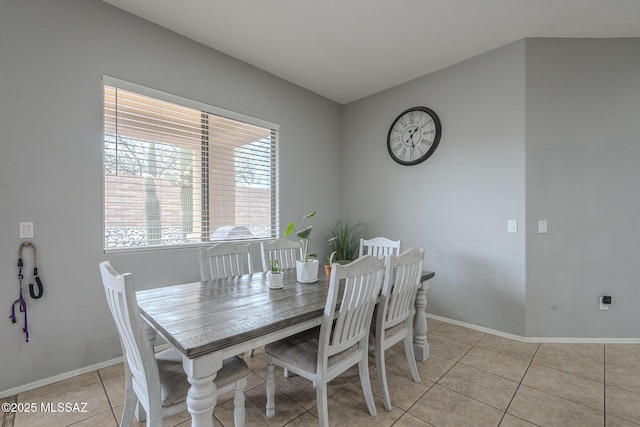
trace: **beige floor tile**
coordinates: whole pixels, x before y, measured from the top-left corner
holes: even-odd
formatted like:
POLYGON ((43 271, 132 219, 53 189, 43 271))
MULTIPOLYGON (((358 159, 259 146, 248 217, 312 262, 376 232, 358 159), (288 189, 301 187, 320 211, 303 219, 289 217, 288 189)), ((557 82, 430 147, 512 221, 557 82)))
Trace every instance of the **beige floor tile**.
POLYGON ((617 365, 607 363, 605 367, 605 380, 607 385, 633 392, 640 393, 640 371, 633 370, 617 365))
POLYGON ((124 370, 120 376, 115 375, 110 375, 102 381, 104 387, 111 406, 113 408, 124 405, 125 391, 125 387, 124 370))
POLYGON ((460 360, 473 346, 473 344, 456 341, 433 333, 429 333, 427 340, 430 346, 430 353, 454 360, 460 360))
POLYGON ((623 366, 629 369, 640 371, 640 344, 605 344, 605 350, 606 362, 617 365, 623 366))
POLYGON ((529 366, 529 362, 524 360, 475 347, 462 358, 460 362, 464 364, 502 377, 512 381, 520 382, 529 366))
POLYGON ((543 349, 548 348, 563 352, 574 356, 591 360, 601 363, 604 363, 604 344, 586 343, 542 343, 539 348, 543 349))
MULTIPOLYGON (((266 417, 266 391, 264 387, 257 387, 246 392, 245 401, 246 419, 245 424, 248 426, 282 426, 298 417, 304 413, 305 409, 276 389, 275 402, 275 416, 270 418, 266 417)), ((233 426, 233 401, 228 401, 214 408, 216 417, 221 421, 224 426, 233 426)))
POLYGON ((124 378, 124 373, 125 371, 123 362, 121 362, 98 370, 98 374, 103 381, 107 379, 114 378, 112 377, 124 378))
POLYGON ((546 367, 532 363, 526 374, 522 381, 523 384, 536 389, 593 408, 600 411, 604 411, 604 384, 546 367))
MULTIPOLYGON (((288 378, 282 376, 276 377, 276 389, 288 397, 307 410, 316 405, 316 392, 312 382, 299 376, 295 375, 288 378)), ((328 396, 332 395, 349 384, 352 379, 343 376, 339 376, 328 384, 328 396)))
POLYGON ((100 383, 100 378, 96 370, 91 372, 87 373, 63 380, 44 386, 21 393, 18 396, 18 402, 27 403, 38 402, 90 384, 100 383))
POLYGON ((479 341, 484 337, 485 333, 460 326, 452 324, 445 323, 440 326, 431 333, 433 334, 441 336, 446 338, 465 343, 470 344, 475 344, 479 341))
MULTIPOLYGON (((369 414, 365 399, 361 389, 353 384, 349 385, 328 398, 329 425, 334 426, 365 427, 378 426, 390 426, 405 413, 405 412, 394 406, 391 412, 384 411, 382 402, 379 398, 374 396, 374 400, 377 408, 377 414, 374 418, 369 414)), ((317 417, 317 406, 308 411, 317 417)))
POLYGON ((442 325, 446 324, 446 323, 436 319, 428 318, 429 317, 426 318, 427 322, 427 332, 431 332, 442 325))
POLYGON ((97 415, 82 421, 76 424, 73 424, 73 427, 118 427, 119 420, 117 421, 111 409, 97 415))
POLYGON ((604 363, 573 355, 553 347, 541 345, 533 360, 533 363, 589 379, 603 383, 604 381, 604 363))
POLYGON ((17 413, 14 424, 16 427, 65 426, 87 419, 100 414, 110 409, 109 403, 101 383, 98 382, 64 392, 40 401, 37 412, 27 413, 17 413), (63 405, 62 410, 57 412, 50 411, 48 412, 42 410, 41 404, 50 405, 49 407, 58 409, 58 403, 63 405), (71 404, 70 412, 64 408, 64 404, 71 404))
MULTIPOLYGON (((417 362, 421 383, 413 383, 402 344, 398 344, 387 351, 387 365, 393 409, 390 413, 384 410, 380 397, 373 355, 369 355, 370 375, 378 417, 369 416, 360 385, 357 367, 351 368, 329 387, 330 425, 378 427, 422 427, 499 425, 503 427, 529 427, 534 425, 632 427, 640 427, 640 344, 542 344, 526 343, 468 329, 428 318, 430 357, 426 362, 417 362), (518 388, 505 414, 497 409, 504 407, 514 381, 524 383, 518 388), (598 410, 604 406, 608 414, 598 410)), ((22 426, 115 426, 119 420, 124 399, 124 365, 120 363, 0 400, 0 404, 9 399, 22 402, 45 403, 88 402, 87 413, 77 414, 56 413, 0 414, 0 423, 3 427, 22 426)), ((299 377, 283 378, 281 368, 276 367, 276 417, 268 420, 265 416, 266 393, 265 389, 266 365, 264 350, 260 347, 251 358, 246 355, 245 359, 253 371, 248 377, 247 400, 247 425, 301 427, 318 424, 315 391, 310 382, 299 377)), ((233 426, 233 393, 220 397, 216 412, 216 425, 233 426)), ((163 421, 163 427, 191 426, 190 413, 184 411, 163 421)), ((144 423, 135 423, 134 427, 143 427, 144 423)))
POLYGON ((636 427, 640 425, 640 420, 638 423, 634 423, 608 414, 606 414, 606 427, 636 427))
MULTIPOLYGON (((422 397, 434 383, 425 379, 421 379, 420 383, 415 383, 412 378, 411 373, 392 365, 387 364, 386 369, 388 387, 392 405, 404 410, 408 410, 414 403, 422 397)), ((381 391, 377 369, 371 371, 370 379, 374 395, 381 397, 381 391)), ((378 410, 385 410, 383 406, 379 406, 378 410)), ((359 381, 352 384, 360 386, 359 381)))
POLYGON ((487 405, 442 386, 436 384, 407 412, 435 426, 454 426, 458 427, 497 426, 501 419, 503 412, 487 405))
POLYGON ((529 361, 531 361, 537 351, 539 344, 535 343, 527 343, 514 340, 490 334, 486 334, 478 343, 476 347, 481 348, 505 355, 529 361))
POLYGON ((308 412, 305 412, 300 416, 289 423, 286 424, 287 427, 305 427, 314 426, 318 425, 318 420, 315 416, 308 412))
POLYGON ((535 427, 536 425, 529 422, 516 417, 510 414, 504 414, 503 418, 499 425, 501 427, 535 427))
POLYGON ((585 427, 594 426, 601 427, 604 422, 604 413, 596 410, 523 385, 521 385, 509 407, 507 413, 535 424, 542 426, 566 426, 585 427))
MULTIPOLYGON (((426 379, 433 382, 437 382, 457 361, 449 359, 434 354, 430 354, 430 358, 423 362, 416 361, 417 368, 421 379, 426 379)), ((392 365, 400 368, 410 373, 410 369, 404 351, 392 357, 387 359, 387 365, 392 365)))
POLYGON ((468 366, 461 364, 457 364, 437 383, 440 385, 446 387, 464 395, 489 405, 502 411, 506 410, 518 386, 517 382, 511 381, 499 376, 468 366))
POLYGON ((640 394, 631 392, 613 387, 607 386, 605 391, 606 405, 606 409, 608 414, 621 418, 628 421, 636 422, 640 422, 640 394))
POLYGON ((397 422, 393 424, 393 427, 434 427, 433 425, 426 422, 420 419, 409 413, 405 413, 397 422))
MULTIPOLYGON (((170 416, 163 419, 163 423, 162 427, 173 427, 178 425, 185 424, 190 427, 191 423, 191 417, 188 411, 185 410, 170 416)), ((114 416, 119 424, 121 419, 123 408, 123 406, 120 406, 113 409, 114 416)), ((134 415, 133 421, 131 427, 146 427, 146 421, 138 422, 134 415)))

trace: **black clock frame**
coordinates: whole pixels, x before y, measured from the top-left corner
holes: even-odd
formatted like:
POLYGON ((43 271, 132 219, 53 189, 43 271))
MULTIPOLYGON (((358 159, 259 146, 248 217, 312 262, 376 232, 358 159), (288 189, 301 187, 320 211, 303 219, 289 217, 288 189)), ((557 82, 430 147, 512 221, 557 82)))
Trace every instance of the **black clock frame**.
POLYGON ((439 118, 434 111, 426 107, 412 107, 399 114, 390 126, 387 138, 387 145, 388 153, 395 162, 405 166, 410 166, 420 164, 429 158, 435 151, 440 141, 441 135, 441 123, 439 118), (391 133, 396 123, 404 116, 413 111, 422 111, 430 116, 434 122, 435 128, 435 134, 434 139, 428 151, 424 155, 417 159, 410 161, 405 161, 400 159, 395 156, 391 147, 391 133))

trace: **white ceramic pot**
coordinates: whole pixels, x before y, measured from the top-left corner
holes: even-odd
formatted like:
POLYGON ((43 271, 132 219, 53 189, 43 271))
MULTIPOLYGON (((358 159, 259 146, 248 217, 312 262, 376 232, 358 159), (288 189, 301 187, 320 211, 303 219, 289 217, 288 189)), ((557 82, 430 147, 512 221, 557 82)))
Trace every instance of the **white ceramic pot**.
POLYGON ((297 259, 296 263, 296 267, 297 281, 301 283, 313 283, 317 282, 318 278, 318 272, 319 264, 318 260, 314 260, 306 262, 297 259))
POLYGON ((283 288, 283 273, 273 273, 269 270, 267 273, 269 288, 274 289, 279 289, 283 288))

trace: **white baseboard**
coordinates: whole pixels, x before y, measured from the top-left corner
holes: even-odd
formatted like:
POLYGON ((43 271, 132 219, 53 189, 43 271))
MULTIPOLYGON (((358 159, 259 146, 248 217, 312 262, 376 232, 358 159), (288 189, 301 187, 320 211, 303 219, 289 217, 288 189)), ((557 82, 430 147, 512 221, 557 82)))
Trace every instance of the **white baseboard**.
MULTIPOLYGON (((124 357, 120 356, 120 357, 109 360, 75 370, 63 373, 57 375, 3 391, 0 391, 0 399, 11 396, 67 379, 90 372, 108 367, 122 362, 124 357)), ((171 344, 166 343, 155 347, 155 351, 161 351, 171 347, 171 344)))
POLYGON ((491 334, 518 341, 529 343, 587 343, 610 344, 640 344, 640 338, 579 338, 535 337, 524 337, 488 328, 455 320, 431 314, 426 314, 427 318, 436 320, 464 327, 482 332, 491 334))

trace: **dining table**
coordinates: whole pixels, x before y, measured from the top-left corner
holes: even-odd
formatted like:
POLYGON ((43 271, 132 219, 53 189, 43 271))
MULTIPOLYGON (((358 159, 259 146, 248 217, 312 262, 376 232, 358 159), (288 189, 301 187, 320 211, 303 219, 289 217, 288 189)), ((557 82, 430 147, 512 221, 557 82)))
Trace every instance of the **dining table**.
MULTIPOLYGON (((186 401, 192 420, 192 427, 213 427, 213 410, 216 404, 216 388, 215 379, 217 372, 222 366, 223 360, 320 325, 329 287, 329 278, 322 273, 316 283, 297 283, 295 270, 284 271, 283 285, 282 289, 270 289, 266 273, 262 272, 222 279, 179 284, 137 291, 136 295, 141 314, 149 326, 149 338, 157 333, 182 353, 184 369, 190 385, 186 401)), ((413 347, 426 345, 425 299, 416 310, 416 317, 422 316, 419 327, 424 329, 424 335, 413 347)), ((423 272, 423 282, 434 276, 432 272, 423 272)))

